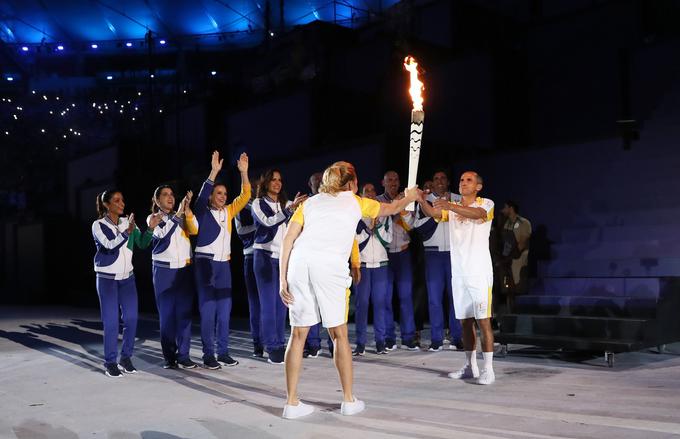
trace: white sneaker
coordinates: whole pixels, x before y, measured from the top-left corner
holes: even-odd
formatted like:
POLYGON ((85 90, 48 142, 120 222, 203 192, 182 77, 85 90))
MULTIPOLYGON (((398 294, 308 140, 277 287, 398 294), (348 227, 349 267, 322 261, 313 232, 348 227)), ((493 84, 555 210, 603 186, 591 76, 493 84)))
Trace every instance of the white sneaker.
POLYGON ((466 365, 458 371, 449 373, 447 377, 454 379, 462 379, 477 378, 481 375, 477 366, 466 365))
POLYGON ((347 416, 355 415, 361 412, 365 409, 365 404, 363 401, 359 400, 355 397, 353 402, 342 402, 341 407, 341 414, 347 416))
POLYGON ((310 405, 305 404, 299 401, 297 405, 293 405, 285 404, 284 407, 282 417, 286 419, 294 419, 306 416, 314 412, 314 407, 310 405))
POLYGON ((482 369, 480 373, 478 378, 477 383, 481 385, 489 385, 495 382, 495 375, 493 369, 482 369))

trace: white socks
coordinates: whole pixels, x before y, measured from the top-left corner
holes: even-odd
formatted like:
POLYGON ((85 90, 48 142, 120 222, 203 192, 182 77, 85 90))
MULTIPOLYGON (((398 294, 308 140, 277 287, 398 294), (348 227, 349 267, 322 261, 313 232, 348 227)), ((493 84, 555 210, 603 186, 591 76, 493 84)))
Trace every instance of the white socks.
POLYGON ((476 350, 472 350, 474 351, 465 351, 466 359, 465 367, 469 366, 474 369, 477 369, 477 367, 476 350))
POLYGON ((489 352, 483 352, 483 359, 484 363, 483 365, 483 369, 488 370, 493 370, 493 363, 492 365, 493 359, 493 351, 489 352))

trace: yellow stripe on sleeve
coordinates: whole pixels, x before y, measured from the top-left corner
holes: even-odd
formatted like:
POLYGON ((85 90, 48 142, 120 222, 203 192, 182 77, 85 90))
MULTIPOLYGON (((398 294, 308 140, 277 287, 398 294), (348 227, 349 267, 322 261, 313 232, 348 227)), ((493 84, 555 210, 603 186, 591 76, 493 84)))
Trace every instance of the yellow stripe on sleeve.
POLYGON ((295 222, 302 226, 304 226, 304 209, 305 203, 303 202, 295 211, 291 219, 291 221, 295 222))
POLYGON ((380 204, 378 201, 367 198, 362 197, 355 195, 356 198, 359 203, 361 210, 362 217, 377 218, 380 210, 380 204))
POLYGON ((441 213, 441 218, 437 219, 434 220, 437 222, 448 222, 449 220, 449 211, 447 210, 442 210, 441 213))
POLYGON ((198 228, 195 222, 194 223, 194 218, 193 214, 191 214, 187 213, 184 220, 184 224, 186 231, 187 234, 193 236, 193 235, 197 235, 198 231, 198 228))
POLYGON ((346 324, 348 320, 349 307, 350 301, 350 296, 351 292, 349 288, 346 289, 345 317, 344 318, 346 324))
POLYGON ((227 219, 229 223, 247 204, 251 197, 251 184, 241 184, 241 191, 238 197, 235 198, 227 207, 228 218, 227 219))
POLYGON ((353 241, 352 249, 351 251, 350 260, 351 266, 356 268, 361 266, 360 258, 360 254, 357 240, 356 237, 353 241))

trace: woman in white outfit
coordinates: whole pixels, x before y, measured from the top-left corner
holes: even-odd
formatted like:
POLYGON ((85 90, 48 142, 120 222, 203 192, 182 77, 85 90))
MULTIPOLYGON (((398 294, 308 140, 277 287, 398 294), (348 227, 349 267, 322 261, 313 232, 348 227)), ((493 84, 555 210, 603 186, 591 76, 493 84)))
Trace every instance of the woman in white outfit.
POLYGON ((280 296, 289 309, 291 334, 285 355, 285 371, 288 397, 283 412, 283 418, 292 419, 311 414, 314 410, 313 406, 304 404, 298 399, 297 391, 304 345, 310 327, 320 322, 327 328, 336 347, 334 360, 343 390, 342 415, 351 415, 361 412, 365 406, 363 402, 355 398, 352 391, 353 380, 352 354, 348 338, 347 323, 349 291, 351 280, 348 262, 358 222, 362 217, 376 218, 397 214, 419 197, 419 191, 416 187, 405 190, 405 197, 388 204, 357 196, 358 182, 354 166, 346 162, 336 162, 325 170, 319 194, 310 198, 299 207, 291 219, 282 245, 280 259, 280 296))

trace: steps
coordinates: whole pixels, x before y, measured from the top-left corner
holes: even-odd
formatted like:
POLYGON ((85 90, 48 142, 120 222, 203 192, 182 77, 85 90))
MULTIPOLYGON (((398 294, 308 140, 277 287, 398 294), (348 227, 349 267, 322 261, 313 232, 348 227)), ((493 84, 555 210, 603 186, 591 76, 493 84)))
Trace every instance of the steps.
POLYGON ((601 276, 618 277, 670 277, 680 275, 680 257, 645 257, 641 258, 610 258, 582 260, 574 259, 562 259, 551 261, 539 261, 538 268, 538 275, 544 277, 574 277, 578 276, 593 277, 601 276))
POLYGON ((520 314, 535 314, 586 317, 595 317, 640 318, 656 318, 657 298, 642 298, 630 296, 611 297, 603 296, 591 296, 587 297, 579 296, 549 295, 527 295, 516 298, 515 311, 520 314))
POLYGON ((569 316, 534 314, 510 314, 503 317, 503 332, 523 335, 558 336, 565 336, 589 339, 599 339, 644 340, 647 333, 656 333, 655 319, 599 317, 569 316))
POLYGON ((514 313, 499 317, 501 343, 519 343, 550 347, 591 351, 622 352, 680 340, 680 197, 675 196, 680 190, 677 170, 680 166, 680 125, 676 123, 680 99, 680 81, 666 97, 666 107, 655 115, 655 120, 645 121, 640 138, 629 151, 623 151, 613 141, 593 142, 559 151, 563 157, 558 164, 553 161, 553 169, 536 169, 538 177, 549 178, 556 166, 577 170, 567 192, 563 185, 556 184, 555 198, 563 201, 562 217, 543 215, 552 220, 549 228, 559 241, 550 245, 550 261, 539 261, 536 279, 530 283, 530 295, 516 297, 514 313))

